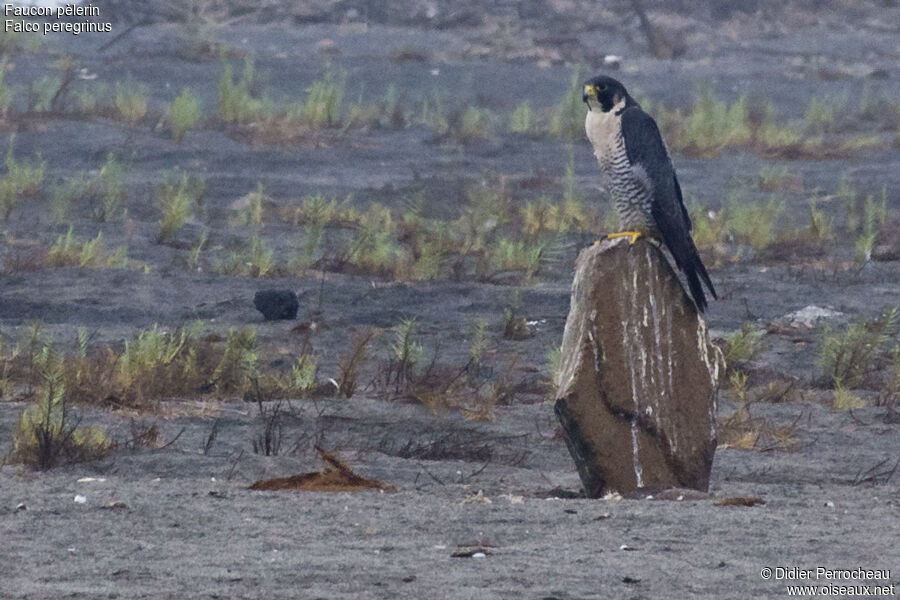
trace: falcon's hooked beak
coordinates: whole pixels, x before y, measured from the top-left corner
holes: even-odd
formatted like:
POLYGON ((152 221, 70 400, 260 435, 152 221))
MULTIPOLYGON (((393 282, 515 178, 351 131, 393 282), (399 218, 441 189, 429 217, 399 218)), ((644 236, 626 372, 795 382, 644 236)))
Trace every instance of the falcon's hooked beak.
POLYGON ((588 101, 592 99, 597 100, 597 90, 595 86, 591 85, 584 85, 582 99, 585 104, 587 104, 589 111, 591 110, 591 103, 588 101))

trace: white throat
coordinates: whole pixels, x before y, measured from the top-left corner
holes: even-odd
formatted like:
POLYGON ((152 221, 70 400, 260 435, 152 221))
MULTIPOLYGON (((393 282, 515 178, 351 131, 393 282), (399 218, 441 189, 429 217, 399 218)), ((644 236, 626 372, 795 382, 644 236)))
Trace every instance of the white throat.
POLYGON ((620 124, 621 118, 620 112, 624 109, 626 101, 624 98, 614 105, 610 111, 604 112, 599 106, 595 105, 587 112, 585 122, 585 130, 588 138, 595 150, 595 154, 607 145, 614 142, 619 134, 621 126, 620 124))

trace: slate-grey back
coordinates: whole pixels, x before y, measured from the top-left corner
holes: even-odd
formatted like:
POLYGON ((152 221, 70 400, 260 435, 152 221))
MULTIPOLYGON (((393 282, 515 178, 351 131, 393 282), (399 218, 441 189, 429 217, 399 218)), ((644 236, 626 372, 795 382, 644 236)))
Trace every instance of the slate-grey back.
POLYGON ((680 186, 670 157, 656 123, 630 96, 621 83, 610 77, 598 76, 585 83, 584 100, 589 110, 586 119, 586 132, 593 146, 606 183, 624 229, 659 238, 668 249, 685 277, 692 296, 699 310, 703 311, 707 306, 704 284, 715 299, 716 293, 691 237, 692 224, 684 203, 680 186))

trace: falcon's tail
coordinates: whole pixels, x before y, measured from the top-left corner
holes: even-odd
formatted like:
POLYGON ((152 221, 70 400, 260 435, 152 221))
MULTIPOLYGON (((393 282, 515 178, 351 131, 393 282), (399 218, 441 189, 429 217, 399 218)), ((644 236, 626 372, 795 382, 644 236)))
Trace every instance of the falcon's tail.
POLYGON ((707 302, 703 285, 704 284, 714 299, 718 298, 714 287, 696 248, 692 239, 688 235, 686 247, 682 256, 674 255, 677 263, 685 275, 687 280, 690 291, 699 311, 704 312, 707 306, 707 302))

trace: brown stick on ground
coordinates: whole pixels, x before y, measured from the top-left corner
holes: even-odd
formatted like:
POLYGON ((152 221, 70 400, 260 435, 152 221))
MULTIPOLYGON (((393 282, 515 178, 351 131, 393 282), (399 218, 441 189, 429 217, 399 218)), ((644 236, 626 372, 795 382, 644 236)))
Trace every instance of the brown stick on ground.
POLYGON ((369 489, 378 489, 392 492, 395 488, 376 479, 367 478, 357 474, 348 466, 337 458, 316 444, 315 449, 328 467, 324 471, 301 474, 288 477, 256 481, 248 489, 268 491, 291 490, 327 492, 357 491, 369 489))

